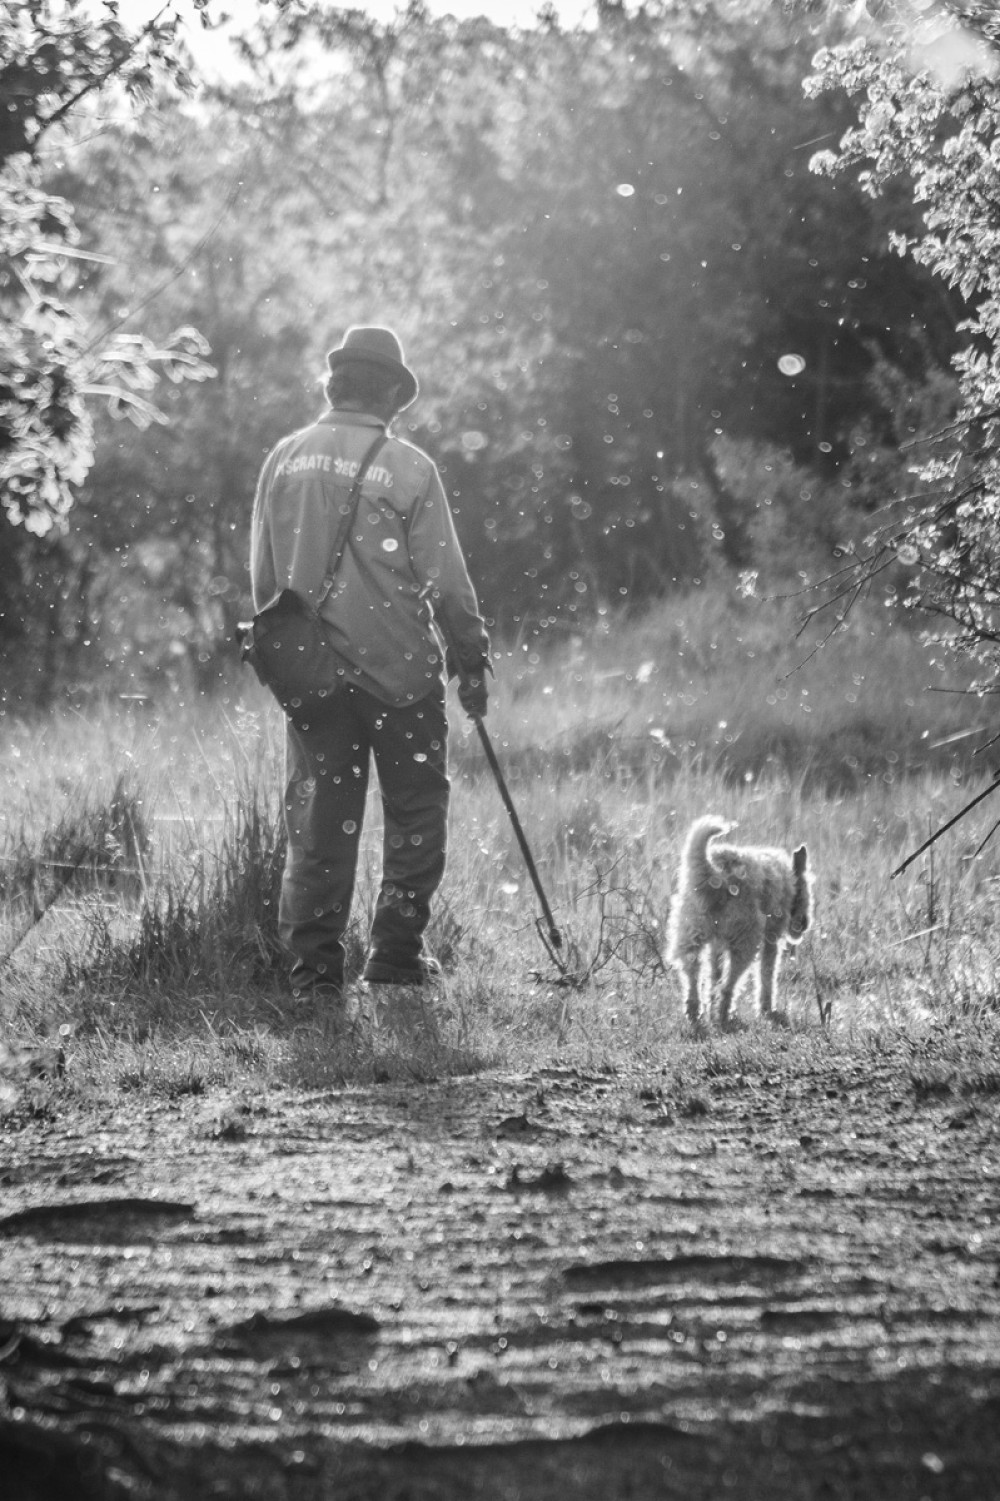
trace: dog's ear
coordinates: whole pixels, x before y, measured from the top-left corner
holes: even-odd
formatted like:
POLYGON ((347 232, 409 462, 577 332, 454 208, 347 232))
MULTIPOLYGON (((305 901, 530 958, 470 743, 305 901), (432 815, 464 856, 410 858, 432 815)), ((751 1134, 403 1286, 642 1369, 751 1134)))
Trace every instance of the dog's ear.
POLYGON ((793 870, 796 876, 800 876, 805 873, 807 862, 807 847, 803 845, 795 849, 793 853, 793 870))

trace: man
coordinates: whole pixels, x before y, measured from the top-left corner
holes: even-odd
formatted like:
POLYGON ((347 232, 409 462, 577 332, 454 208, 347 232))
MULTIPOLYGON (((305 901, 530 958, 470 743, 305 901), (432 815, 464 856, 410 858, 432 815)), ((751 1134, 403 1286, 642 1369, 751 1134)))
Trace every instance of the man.
POLYGON ((444 664, 432 612, 448 644, 451 671, 461 665, 459 698, 472 716, 486 713, 489 642, 437 469, 427 454, 387 433, 392 419, 414 401, 419 386, 391 329, 353 326, 329 356, 325 393, 330 407, 315 423, 283 439, 264 462, 257 489, 252 527, 251 568, 254 605, 257 610, 288 586, 316 604, 350 670, 324 710, 287 720, 285 821, 289 841, 279 907, 279 931, 292 956, 291 985, 299 998, 340 999, 344 982, 344 937, 353 893, 371 756, 376 766, 384 817, 382 878, 363 977, 370 984, 424 984, 441 970, 423 943, 433 897, 444 874, 449 794, 444 664), (331 584, 327 570, 361 470, 360 497, 331 584))

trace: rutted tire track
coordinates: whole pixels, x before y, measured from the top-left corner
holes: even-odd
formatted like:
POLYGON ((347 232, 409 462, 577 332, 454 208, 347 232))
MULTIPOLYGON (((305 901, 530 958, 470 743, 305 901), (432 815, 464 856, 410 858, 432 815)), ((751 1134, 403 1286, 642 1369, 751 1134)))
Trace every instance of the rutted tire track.
POLYGON ((999 1462, 1000 1362, 998 1097, 919 1099, 888 1074, 844 1075, 833 1066, 812 1076, 708 1080, 693 1099, 664 1097, 654 1077, 623 1081, 555 1069, 528 1077, 271 1097, 260 1114, 204 1099, 28 1127, 0 1139, 0 1344, 9 1415, 0 1446, 41 1430, 84 1433, 122 1493, 306 1496, 340 1495, 472 1494, 544 1495, 550 1459, 577 1474, 575 1495, 673 1494, 714 1495, 735 1463, 744 1495, 775 1494, 777 1460, 799 1487, 777 1495, 960 1496, 999 1462), (865 1483, 852 1490, 852 1446, 872 1449, 865 1483))

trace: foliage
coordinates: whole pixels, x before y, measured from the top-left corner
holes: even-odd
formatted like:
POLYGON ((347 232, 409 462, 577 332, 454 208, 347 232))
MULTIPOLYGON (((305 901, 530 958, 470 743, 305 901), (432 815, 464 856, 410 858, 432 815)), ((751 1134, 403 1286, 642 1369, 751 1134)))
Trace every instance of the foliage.
POLYGON ((863 9, 853 0, 784 0, 785 10, 792 15, 814 17, 821 13, 849 14, 857 32, 912 49, 932 47, 945 39, 949 43, 962 41, 995 45, 1000 38, 1000 20, 993 0, 864 0, 863 9))
POLYGON ((109 330, 133 307, 155 349, 167 349, 173 328, 198 328, 211 345, 216 377, 202 384, 162 382, 156 405, 171 421, 141 430, 94 408, 96 455, 63 532, 37 540, 0 517, 0 648, 7 684, 37 702, 69 685, 102 681, 143 693, 166 681, 208 686, 233 667, 232 625, 247 610, 246 559, 251 494, 261 458, 280 434, 315 417, 324 355, 351 322, 386 321, 397 327, 421 381, 421 398, 398 426, 439 461, 483 606, 501 630, 576 632, 601 609, 638 608, 727 568, 818 571, 872 509, 875 468, 855 462, 855 436, 868 429, 881 485, 899 486, 893 401, 903 386, 921 403, 954 352, 958 297, 943 296, 926 269, 889 252, 888 223, 916 232, 920 220, 903 191, 874 201, 850 184, 809 174, 807 145, 846 129, 850 106, 833 91, 805 101, 800 84, 817 43, 844 35, 837 18, 792 19, 765 0, 658 0, 640 7, 600 6, 596 27, 563 30, 550 15, 529 31, 429 16, 415 4, 385 22, 328 5, 262 7, 244 45, 250 81, 186 102, 157 93, 141 111, 47 157, 44 191, 70 204, 79 238, 61 298, 109 330), (760 522, 769 457, 783 465, 782 536, 760 522))
POLYGON ((566 32, 551 24, 524 36, 481 23, 429 25, 413 10, 389 26, 332 20, 319 6, 296 11, 259 50, 270 66, 282 38, 295 49, 314 36, 328 48, 336 92, 327 95, 319 72, 308 73, 308 114, 294 70, 280 97, 282 145, 294 131, 297 161, 336 160, 335 145, 351 128, 362 144, 363 174, 341 159, 333 180, 359 199, 356 244, 343 243, 360 304, 396 304, 430 368, 419 431, 442 460, 475 575, 483 579, 490 614, 533 627, 624 599, 639 603, 702 574, 714 554, 742 561, 744 511, 720 480, 712 449, 719 432, 785 444, 800 464, 833 465, 875 349, 905 362, 914 352, 898 345, 914 284, 884 275, 883 235, 860 195, 819 188, 797 146, 847 123, 835 105, 804 105, 799 85, 817 36, 791 27, 771 6, 703 5, 688 2, 603 9, 596 30, 566 32), (802 351, 806 372, 790 379, 778 370, 778 356, 789 348, 802 351))
POLYGON ((896 249, 928 267, 961 295, 967 313, 960 326, 968 341, 954 361, 961 397, 956 418, 916 452, 911 470, 917 486, 889 508, 888 517, 848 572, 845 589, 875 576, 895 557, 912 570, 908 601, 946 618, 954 628, 948 635, 949 644, 978 662, 982 688, 994 687, 1000 674, 1000 609, 1000 465, 997 458, 1000 419, 1000 255, 996 192, 1000 111, 1000 86, 995 75, 966 73, 946 82, 926 71, 914 74, 904 55, 862 41, 819 56, 812 90, 841 88, 858 101, 860 122, 844 136, 836 153, 822 153, 813 164, 827 174, 858 168, 863 188, 874 196, 902 176, 911 184, 914 200, 922 206, 923 228, 916 234, 896 236, 896 249))
MULTIPOLYGON (((166 106, 140 130, 111 136, 88 159, 88 173, 98 171, 104 190, 81 207, 81 223, 94 239, 112 234, 124 250, 121 267, 102 272, 90 294, 108 311, 124 296, 123 271, 136 264, 153 267, 155 296, 144 316, 149 329, 168 328, 180 318, 198 327, 211 345, 215 374, 204 386, 178 385, 165 392, 162 406, 171 421, 146 433, 103 419, 98 459, 74 511, 62 550, 65 576, 77 583, 68 624, 77 645, 74 667, 82 678, 102 671, 128 677, 133 691, 148 691, 163 677, 215 681, 235 626, 247 609, 245 570, 249 506, 262 456, 284 432, 302 423, 307 405, 319 409, 304 356, 308 336, 289 283, 294 250, 282 227, 254 146, 230 117, 206 121, 166 106), (152 181, 157 191, 143 195, 141 183, 152 181)), ((85 190, 80 177, 68 185, 75 194, 85 190)))
MULTIPOLYGON (((185 81, 184 54, 178 47, 178 24, 168 5, 134 36, 120 24, 115 1, 105 6, 103 16, 90 15, 77 0, 24 0, 16 7, 6 7, 0 19, 0 93, 6 102, 0 127, 0 163, 20 154, 36 157, 42 139, 88 99, 113 82, 135 101, 149 95, 158 75, 185 81)), ((195 8, 203 11, 208 0, 194 0, 195 8)))
POLYGON ((0 12, 0 94, 6 103, 0 129, 0 498, 7 520, 42 535, 63 520, 94 459, 93 430, 86 398, 105 397, 115 418, 126 415, 142 427, 163 416, 148 398, 160 374, 174 381, 208 377, 205 340, 191 327, 180 327, 158 345, 135 333, 92 333, 76 295, 79 261, 94 259, 80 248, 70 204, 44 187, 43 143, 58 136, 90 98, 115 83, 137 100, 148 93, 156 76, 183 76, 174 50, 176 22, 153 21, 135 38, 121 27, 113 10, 95 21, 74 3, 62 7, 53 0, 29 0, 27 4, 0 12))

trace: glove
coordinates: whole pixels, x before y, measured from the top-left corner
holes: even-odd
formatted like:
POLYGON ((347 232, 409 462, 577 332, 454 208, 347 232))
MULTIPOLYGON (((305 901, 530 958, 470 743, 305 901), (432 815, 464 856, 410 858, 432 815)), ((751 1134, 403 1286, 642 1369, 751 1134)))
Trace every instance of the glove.
POLYGON ((483 718, 487 711, 488 693, 486 679, 486 664, 480 664, 459 677, 458 692, 459 701, 463 709, 471 718, 483 718))

